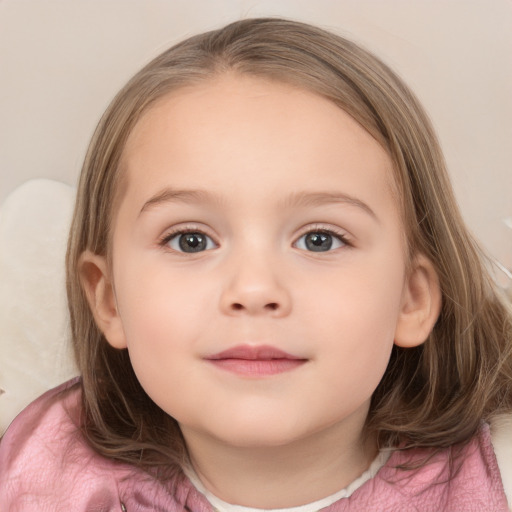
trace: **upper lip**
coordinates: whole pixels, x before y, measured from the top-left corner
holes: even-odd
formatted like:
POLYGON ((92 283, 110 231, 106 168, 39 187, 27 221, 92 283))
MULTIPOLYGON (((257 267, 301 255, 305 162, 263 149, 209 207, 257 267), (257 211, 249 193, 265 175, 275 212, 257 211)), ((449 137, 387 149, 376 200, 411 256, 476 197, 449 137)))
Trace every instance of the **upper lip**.
POLYGON ((302 360, 306 358, 304 358, 293 355, 275 347, 267 345, 259 345, 255 346, 251 345, 240 345, 225 350, 207 357, 210 360, 234 359, 249 360, 266 360, 279 359, 302 360))

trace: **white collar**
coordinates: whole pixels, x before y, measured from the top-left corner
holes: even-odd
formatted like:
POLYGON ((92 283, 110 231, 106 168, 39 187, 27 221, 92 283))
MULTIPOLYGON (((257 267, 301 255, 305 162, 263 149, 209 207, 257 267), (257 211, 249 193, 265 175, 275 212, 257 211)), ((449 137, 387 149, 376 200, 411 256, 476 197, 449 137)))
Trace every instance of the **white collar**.
MULTIPOLYGON (((349 485, 343 489, 327 497, 305 505, 295 507, 280 509, 272 509, 272 512, 315 512, 330 505, 343 498, 347 498, 367 481, 374 477, 379 470, 385 465, 393 450, 387 450, 381 450, 367 470, 349 485)), ((217 512, 269 512, 270 509, 260 509, 231 504, 224 501, 218 498, 206 489, 195 472, 192 468, 186 468, 185 473, 197 490, 202 493, 217 512)))

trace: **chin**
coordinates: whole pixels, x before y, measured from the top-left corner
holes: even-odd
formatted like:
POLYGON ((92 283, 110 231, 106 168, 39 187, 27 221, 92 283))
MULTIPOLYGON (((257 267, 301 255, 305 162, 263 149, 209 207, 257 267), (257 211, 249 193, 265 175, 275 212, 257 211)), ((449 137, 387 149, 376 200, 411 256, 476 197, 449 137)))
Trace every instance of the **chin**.
POLYGON ((272 448, 283 447, 297 442, 311 434, 311 432, 301 428, 295 423, 285 423, 281 418, 259 422, 253 421, 249 423, 231 422, 228 427, 211 430, 211 435, 224 444, 243 449, 272 448))

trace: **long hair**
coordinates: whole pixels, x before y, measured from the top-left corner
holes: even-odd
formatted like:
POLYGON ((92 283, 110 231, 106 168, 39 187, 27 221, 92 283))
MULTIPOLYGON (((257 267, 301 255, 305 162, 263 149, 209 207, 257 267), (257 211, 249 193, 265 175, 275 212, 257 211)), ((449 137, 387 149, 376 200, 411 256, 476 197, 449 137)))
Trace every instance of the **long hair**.
POLYGON ((262 77, 301 88, 327 98, 349 114, 383 146, 394 163, 394 175, 410 258, 420 252, 432 261, 439 277, 442 294, 442 312, 426 343, 411 349, 394 346, 386 373, 373 395, 366 426, 367 431, 377 436, 379 446, 442 447, 469 440, 483 420, 512 408, 512 332, 510 307, 501 299, 487 271, 483 255, 466 228, 457 207, 436 136, 422 107, 401 79, 375 56, 344 38, 306 24, 278 19, 248 19, 187 39, 161 54, 137 73, 117 95, 101 119, 90 144, 81 175, 67 253, 67 287, 74 351, 82 376, 85 436, 97 451, 109 457, 149 467, 180 467, 186 460, 186 449, 177 422, 154 404, 141 387, 133 371, 126 350, 112 349, 96 326, 78 277, 78 261, 85 249, 109 258, 112 223, 123 185, 120 161, 126 140, 143 113, 164 96, 180 88, 205 81, 225 72, 262 77))

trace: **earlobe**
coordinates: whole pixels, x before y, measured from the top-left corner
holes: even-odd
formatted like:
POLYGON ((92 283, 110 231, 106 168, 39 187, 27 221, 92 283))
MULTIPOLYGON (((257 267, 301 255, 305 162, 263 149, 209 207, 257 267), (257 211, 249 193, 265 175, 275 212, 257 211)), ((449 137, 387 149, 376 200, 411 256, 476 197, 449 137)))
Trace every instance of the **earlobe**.
POLYGON ((92 313, 98 327, 104 335, 108 342, 115 348, 121 349, 126 348, 126 344, 123 327, 116 303, 115 294, 107 263, 105 257, 97 255, 89 251, 85 251, 81 256, 78 265, 81 283, 85 293, 92 313))
POLYGON ((405 282, 402 298, 402 302, 395 335, 395 344, 404 348, 417 346, 426 341, 438 318, 441 310, 442 298, 438 275, 432 263, 422 255, 418 255, 415 259, 411 270, 405 282))

